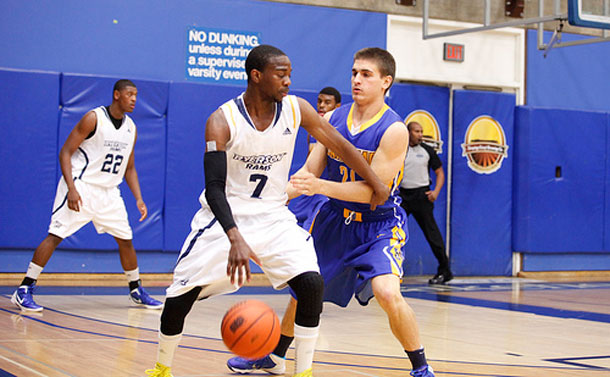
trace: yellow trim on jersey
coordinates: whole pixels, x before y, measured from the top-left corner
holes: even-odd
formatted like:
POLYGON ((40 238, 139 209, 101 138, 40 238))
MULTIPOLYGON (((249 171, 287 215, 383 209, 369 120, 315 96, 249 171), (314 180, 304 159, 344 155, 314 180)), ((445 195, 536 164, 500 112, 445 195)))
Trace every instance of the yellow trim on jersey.
POLYGON ((378 113, 370 119, 364 123, 360 125, 359 129, 354 133, 352 132, 353 120, 353 111, 355 103, 351 105, 350 110, 348 114, 347 121, 348 130, 353 134, 361 132, 368 128, 374 124, 379 121, 379 120, 390 107, 384 103, 382 107, 378 113))
POLYGON ((292 112, 293 122, 293 129, 295 129, 297 128, 296 119, 295 107, 292 100, 294 98, 291 96, 289 96, 288 99, 290 103, 292 112))
POLYGON ((390 184, 389 183, 390 192, 393 192, 399 186, 402 181, 404 173, 404 167, 405 166, 401 167, 398 173, 390 184))
POLYGON ((231 104, 227 104, 227 108, 228 107, 231 118, 231 120, 233 124, 234 127, 236 127, 236 123, 233 115, 232 106, 231 104))

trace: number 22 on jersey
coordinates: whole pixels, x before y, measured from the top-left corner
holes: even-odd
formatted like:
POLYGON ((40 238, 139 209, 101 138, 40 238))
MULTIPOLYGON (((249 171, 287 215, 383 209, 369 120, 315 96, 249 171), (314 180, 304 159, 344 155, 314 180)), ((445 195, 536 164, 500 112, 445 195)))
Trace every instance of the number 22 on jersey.
POLYGON ((120 170, 120 166, 123 160, 123 156, 119 155, 107 154, 105 157, 104 162, 101 169, 102 172, 110 173, 114 174, 118 174, 119 170, 120 170))

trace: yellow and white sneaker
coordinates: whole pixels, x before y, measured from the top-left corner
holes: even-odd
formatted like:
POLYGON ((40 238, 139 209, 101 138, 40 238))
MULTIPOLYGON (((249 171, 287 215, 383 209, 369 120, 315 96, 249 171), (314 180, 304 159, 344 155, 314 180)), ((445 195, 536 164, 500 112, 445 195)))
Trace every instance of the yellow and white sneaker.
POLYGON ((295 374, 293 377, 313 377, 312 367, 300 373, 295 374))
POLYGON ((144 372, 150 377, 174 377, 171 373, 171 368, 157 362, 154 369, 149 369, 144 372))

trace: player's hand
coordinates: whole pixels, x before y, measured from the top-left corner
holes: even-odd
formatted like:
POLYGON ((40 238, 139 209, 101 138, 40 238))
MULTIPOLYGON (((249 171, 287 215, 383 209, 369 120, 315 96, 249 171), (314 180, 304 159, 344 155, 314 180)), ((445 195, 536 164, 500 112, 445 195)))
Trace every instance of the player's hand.
POLYGON ((426 191, 425 193, 429 201, 433 203, 437 198, 438 194, 436 192, 432 191, 426 191))
POLYGON ((227 235, 231 243, 227 267, 227 274, 230 278, 231 283, 234 284, 237 276, 237 281, 239 286, 242 286, 244 282, 244 270, 247 283, 251 278, 251 274, 249 261, 251 257, 258 265, 260 262, 250 247, 245 241, 236 227, 227 230, 227 235))
POLYGON ((141 216, 139 220, 141 222, 145 219, 147 218, 147 214, 148 214, 146 205, 142 199, 138 200, 137 199, 136 205, 137 203, 137 207, 141 214, 141 216))
POLYGON ((291 199, 293 199, 301 195, 294 187, 289 181, 286 186, 286 187, 285 191, 288 197, 288 199, 286 203, 287 206, 291 199))
POLYGON ((385 185, 381 184, 380 185, 376 185, 376 187, 373 187, 373 193, 371 199, 371 203, 370 207, 373 211, 375 210, 377 205, 380 205, 386 202, 389 197, 390 193, 389 187, 385 185))
POLYGON ((316 194, 320 192, 320 181, 313 173, 303 171, 299 171, 292 176, 290 180, 290 183, 295 190, 300 194, 303 194, 309 196, 316 194))
POLYGON ((76 188, 72 188, 74 189, 69 189, 67 196, 67 198, 68 208, 74 211, 79 212, 80 210, 80 206, 82 206, 82 201, 81 197, 76 188))

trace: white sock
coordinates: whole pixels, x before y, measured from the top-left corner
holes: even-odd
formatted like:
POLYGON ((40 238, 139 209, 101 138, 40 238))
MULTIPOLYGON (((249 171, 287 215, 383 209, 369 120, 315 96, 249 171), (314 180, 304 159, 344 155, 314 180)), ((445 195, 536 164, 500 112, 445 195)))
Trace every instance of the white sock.
POLYGON ((315 327, 305 327, 295 324, 294 329, 295 351, 295 374, 301 373, 308 369, 312 368, 314 353, 315 348, 319 332, 319 326, 315 327))
POLYGON ((173 360, 175 351, 182 337, 182 334, 172 335, 171 336, 165 335, 159 332, 159 340, 157 358, 157 362, 167 367, 171 367, 173 360))
POLYGON ((39 266, 36 264, 32 262, 30 262, 25 276, 34 280, 37 280, 43 269, 43 267, 39 266))
POLYGON ((127 278, 128 282, 138 281, 140 279, 139 272, 139 267, 138 267, 133 270, 128 271, 124 271, 125 274, 127 278))

